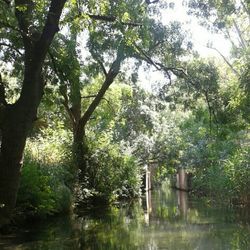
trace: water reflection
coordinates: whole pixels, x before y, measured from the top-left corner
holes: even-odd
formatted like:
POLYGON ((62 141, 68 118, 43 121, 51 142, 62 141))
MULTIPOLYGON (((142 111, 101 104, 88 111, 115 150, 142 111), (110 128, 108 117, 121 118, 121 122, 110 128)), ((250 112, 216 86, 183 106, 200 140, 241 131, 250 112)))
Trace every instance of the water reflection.
POLYGON ((200 249, 204 250, 209 249, 250 249, 250 239, 249 214, 249 210, 236 210, 231 208, 209 207, 197 201, 191 201, 188 197, 187 193, 170 190, 167 186, 163 185, 161 189, 154 190, 145 194, 145 199, 118 207, 95 208, 80 211, 77 217, 60 218, 54 219, 49 222, 31 225, 27 225, 22 232, 16 235, 5 236, 0 239, 0 249, 9 249, 28 250, 33 249, 44 250, 79 249, 96 250, 100 249, 105 250, 124 250, 143 249, 147 250, 170 249, 200 249))
POLYGON ((182 217, 182 218, 186 220, 187 219, 188 205, 188 201, 187 196, 188 198, 187 192, 179 191, 175 192, 177 193, 178 201, 178 206, 180 213, 182 217))

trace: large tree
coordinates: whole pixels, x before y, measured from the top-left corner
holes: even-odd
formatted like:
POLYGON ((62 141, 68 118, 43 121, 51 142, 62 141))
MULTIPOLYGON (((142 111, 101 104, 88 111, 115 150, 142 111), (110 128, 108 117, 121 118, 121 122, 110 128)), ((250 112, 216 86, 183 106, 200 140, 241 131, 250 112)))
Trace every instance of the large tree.
POLYGON ((10 33, 15 33, 16 38, 11 37, 16 40, 20 40, 19 58, 21 63, 22 73, 20 81, 22 81, 19 98, 13 103, 8 103, 5 97, 5 85, 1 79, 0 106, 1 104, 1 136, 2 134, 0 157, 0 225, 6 222, 15 206, 17 193, 19 185, 20 173, 26 139, 36 117, 38 107, 42 97, 45 84, 43 74, 43 67, 47 52, 55 35, 59 30, 59 22, 66 0, 37 1, 27 0, 17 0, 13 1, 5 0, 1 0, 0 5, 1 23, 0 21, 1 41, 9 48, 14 41, 11 38, 10 33))
MULTIPOLYGON (((105 1, 99 7, 96 1, 91 1, 81 6, 74 4, 66 19, 71 20, 69 27, 68 34, 57 39, 57 45, 53 47, 50 54, 53 68, 60 83, 60 91, 63 98, 63 104, 68 114, 71 123, 73 134, 73 144, 75 159, 79 168, 84 172, 86 167, 85 158, 87 148, 84 135, 87 123, 100 103, 109 87, 114 82, 118 75, 122 70, 120 65, 129 61, 144 61, 160 70, 163 64, 169 65, 164 69, 169 78, 172 70, 173 71, 178 67, 179 59, 184 52, 183 45, 184 37, 181 33, 181 26, 177 23, 173 23, 168 26, 164 26, 160 21, 156 21, 155 14, 159 13, 160 7, 155 3, 154 5, 143 1, 128 0, 126 1, 105 1), (98 77, 102 83, 98 91, 86 96, 82 95, 84 87, 88 86, 98 77), (82 62, 78 51, 85 49, 90 52, 88 59, 82 62), (86 44, 81 44, 79 39, 82 31, 86 32, 88 38, 86 44), (157 65, 154 61, 163 63, 157 65)), ((135 73, 139 68, 134 68, 135 73)))

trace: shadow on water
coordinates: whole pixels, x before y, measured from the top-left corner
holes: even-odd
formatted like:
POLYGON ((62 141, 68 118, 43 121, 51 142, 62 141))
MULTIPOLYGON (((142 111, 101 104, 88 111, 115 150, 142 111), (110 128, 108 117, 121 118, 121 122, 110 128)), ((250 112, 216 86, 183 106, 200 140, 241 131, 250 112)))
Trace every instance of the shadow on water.
POLYGON ((98 207, 86 210, 83 209, 79 211, 78 216, 55 218, 45 222, 27 225, 22 231, 15 235, 8 235, 0 238, 0 249, 28 250, 32 249, 41 250, 81 249, 96 250, 100 249, 105 250, 123 250, 143 249, 147 250, 170 249, 200 249, 204 250, 209 249, 250 249, 250 216, 248 210, 214 206, 210 207, 199 201, 194 201, 189 198, 187 193, 178 191, 174 191, 163 185, 162 187, 152 192, 147 192, 144 198, 133 203, 121 204, 117 207, 98 207))

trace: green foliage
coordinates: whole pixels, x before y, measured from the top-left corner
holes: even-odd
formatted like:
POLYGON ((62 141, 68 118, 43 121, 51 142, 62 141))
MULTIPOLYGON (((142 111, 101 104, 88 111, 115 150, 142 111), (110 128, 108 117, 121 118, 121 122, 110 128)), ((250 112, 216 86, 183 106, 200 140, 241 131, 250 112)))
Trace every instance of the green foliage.
POLYGON ((234 196, 236 197, 240 197, 242 202, 245 203, 249 202, 250 193, 249 189, 250 181, 249 177, 250 171, 250 147, 249 145, 247 146, 239 149, 231 156, 225 161, 224 166, 226 174, 230 181, 231 186, 231 190, 229 191, 233 192, 234 196))
MULTIPOLYGON (((194 193, 219 198, 228 201, 247 203, 249 198, 249 193, 248 189, 249 181, 249 132, 242 130, 237 132, 227 127, 220 126, 219 128, 215 126, 211 129, 209 123, 209 119, 206 118, 208 115, 206 110, 201 109, 180 124, 180 130, 175 144, 172 144, 175 150, 177 150, 177 154, 173 155, 168 155, 168 164, 175 161, 175 167, 179 166, 184 167, 190 172, 192 172, 192 186, 194 193)), ((169 145, 167 148, 171 148, 169 145)))
POLYGON ((74 181, 76 174, 71 162, 71 157, 68 152, 69 148, 67 144, 68 140, 68 134, 57 123, 57 127, 44 129, 42 133, 43 137, 41 137, 41 133, 28 140, 25 154, 21 177, 21 181, 18 194, 17 205, 18 210, 27 215, 42 217, 50 215, 69 211, 72 204, 72 192, 74 181))
POLYGON ((97 195, 102 197, 106 199, 122 198, 138 196, 140 192, 140 174, 138 166, 135 160, 130 156, 126 155, 122 155, 118 148, 110 145, 104 148, 95 150, 93 153, 89 163, 90 164, 89 173, 89 183, 91 188, 93 188, 97 195))
MULTIPOLYGON (((165 26, 156 17, 167 4, 148 4, 144 1, 133 0, 121 1, 102 1, 90 0, 85 2, 70 0, 67 4, 61 23, 62 31, 53 42, 48 59, 43 70, 47 84, 46 93, 37 119, 27 147, 18 199, 19 206, 32 214, 45 216, 67 210, 71 202, 71 188, 76 176, 71 160, 72 133, 106 80, 116 56, 121 53, 122 62, 129 64, 132 57, 135 62, 118 70, 123 72, 116 79, 117 84, 109 89, 88 120, 85 129, 89 150, 87 172, 85 182, 75 188, 80 198, 99 197, 107 201, 123 197, 132 197, 140 194, 140 165, 150 161, 158 163, 160 167, 156 177, 160 179, 169 174, 173 174, 178 167, 184 167, 193 173, 193 189, 204 194, 213 194, 230 199, 239 196, 242 202, 248 199, 249 153, 248 139, 244 138, 249 128, 250 93, 249 88, 249 48, 247 39, 249 31, 246 27, 249 15, 247 1, 241 1, 238 5, 233 1, 224 1, 206 0, 202 1, 190 0, 190 7, 197 16, 212 19, 213 28, 226 33, 229 38, 240 38, 234 45, 234 61, 232 67, 236 76, 224 72, 224 66, 219 69, 216 62, 196 58, 187 62, 182 62, 190 48, 180 23, 174 22, 165 26), (157 68, 162 64, 179 72, 185 67, 185 72, 179 74, 182 78, 162 87, 159 93, 161 100, 155 95, 135 86, 138 80, 138 69, 143 65, 142 61, 157 68), (237 36, 229 36, 240 25, 237 36), (133 87, 120 82, 133 82, 133 87), (67 109, 65 116, 62 106, 67 109)), ((14 10, 1 1, 0 6, 0 17, 1 67, 8 68, 9 74, 4 75, 4 83, 8 102, 12 103, 18 99, 23 66, 23 44, 16 20, 14 10), (6 66, 9 62, 12 67, 6 66)), ((48 1, 39 0, 34 4, 15 6, 16 11, 34 20, 25 35, 36 39, 41 31, 48 8, 48 1)), ((170 74, 165 72, 168 79, 174 71, 170 74)), ((203 24, 209 26, 208 22, 203 20, 203 24)))
POLYGON ((208 195, 229 201, 246 204, 249 202, 249 172, 250 174, 249 165, 249 147, 236 150, 223 161, 217 157, 216 162, 205 168, 197 170, 193 179, 193 186, 196 192, 199 192, 205 195, 208 195))
POLYGON ((34 159, 26 158, 24 164, 22 171, 22 176, 18 196, 17 204, 18 208, 27 214, 34 216, 44 217, 45 216, 68 211, 71 205, 71 193, 70 189, 66 185, 65 181, 66 177, 65 176, 70 174, 61 166, 45 166, 40 164, 34 159))
POLYGON ((244 204, 248 203, 249 197, 248 187, 249 183, 249 159, 248 155, 249 149, 249 129, 248 76, 249 70, 245 64, 245 71, 240 80, 228 69, 223 66, 217 67, 218 63, 205 62, 195 59, 194 61, 187 64, 187 73, 191 78, 178 79, 173 86, 168 86, 164 89, 162 89, 161 98, 169 102, 168 111, 161 112, 160 132, 160 136, 156 137, 155 145, 160 154, 165 162, 166 173, 173 168, 183 167, 193 174, 191 184, 194 193, 218 198, 224 201, 244 204), (182 117, 178 121, 177 117, 182 117))

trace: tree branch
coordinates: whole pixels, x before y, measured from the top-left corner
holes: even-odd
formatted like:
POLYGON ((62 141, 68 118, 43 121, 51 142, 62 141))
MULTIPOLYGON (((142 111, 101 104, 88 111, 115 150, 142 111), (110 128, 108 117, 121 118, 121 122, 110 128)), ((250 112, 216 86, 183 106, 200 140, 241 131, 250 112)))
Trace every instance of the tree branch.
POLYGON ((113 16, 99 15, 88 14, 88 16, 92 19, 100 21, 110 22, 114 22, 116 21, 116 17, 113 16))
POLYGON ((59 79, 60 80, 63 82, 67 82, 67 80, 66 76, 65 76, 63 71, 59 69, 59 67, 57 65, 56 60, 53 54, 50 50, 48 50, 48 54, 50 58, 52 63, 52 67, 54 71, 59 79))
POLYGON ((150 4, 158 3, 160 1, 158 0, 149 1, 151 0, 145 0, 145 3, 149 5, 150 4))
MULTIPOLYGON (((114 109, 110 103, 110 101, 104 97, 101 98, 106 101, 108 104, 111 110, 115 113, 114 109)), ((82 96, 81 98, 85 99, 92 98, 96 98, 97 95, 89 95, 87 96, 82 96)))
POLYGON ((245 1, 240 1, 241 4, 245 12, 247 13, 249 22, 250 24, 250 11, 248 7, 244 2, 245 1))
POLYGON ((95 95, 90 95, 86 96, 81 96, 81 98, 86 99, 91 98, 95 98, 97 96, 95 95))
POLYGON ((102 60, 96 59, 100 66, 105 76, 107 76, 107 72, 102 62, 100 61, 102 60))
POLYGON ((171 72, 175 75, 181 77, 187 77, 187 75, 183 69, 181 69, 174 67, 167 67, 161 63, 157 62, 156 62, 142 49, 138 46, 134 44, 134 45, 141 54, 142 52, 143 57, 142 58, 139 54, 139 58, 145 61, 151 65, 153 65, 158 71, 163 70, 167 75, 171 83, 171 76, 169 72, 171 72))
POLYGON ((15 50, 20 56, 24 56, 23 55, 17 48, 10 44, 2 42, 0 42, 0 46, 3 46, 8 47, 13 50, 15 50))
POLYGON ((36 60, 44 61, 42 60, 44 60, 47 53, 50 45, 53 39, 55 34, 59 31, 59 23, 60 17, 62 13, 63 8, 66 1, 67 0, 51 0, 51 3, 45 24, 44 28, 40 37, 40 38, 36 44, 36 60))
POLYGON ((104 81, 102 85, 97 94, 87 109, 81 118, 78 125, 83 127, 86 125, 96 108, 97 107, 104 96, 109 87, 113 82, 115 78, 118 74, 119 73, 121 64, 125 57, 123 53, 123 45, 120 45, 117 52, 117 56, 115 60, 108 71, 104 81))
POLYGON ((216 51, 223 59, 226 63, 231 69, 235 74, 236 75, 239 77, 240 77, 240 74, 239 73, 227 59, 217 48, 212 47, 208 47, 208 48, 216 51))
MULTIPOLYGON (((152 65, 158 70, 162 70, 167 74, 171 84, 171 77, 169 73, 169 71, 173 73, 175 75, 182 78, 186 79, 191 85, 195 87, 195 81, 192 79, 190 77, 183 69, 174 67, 167 67, 161 63, 159 62, 154 62, 154 60, 149 56, 148 56, 146 52, 145 52, 139 47, 135 45, 136 48, 143 54, 144 58, 142 57, 140 58, 146 61, 148 63, 152 65)), ((206 92, 201 94, 204 95, 205 99, 206 102, 208 107, 210 119, 210 130, 211 132, 212 116, 213 116, 216 123, 218 123, 218 121, 216 115, 208 97, 208 93, 206 92)))
POLYGON ((142 24, 134 22, 126 22, 120 21, 116 18, 118 17, 112 16, 102 15, 98 15, 88 14, 88 15, 91 19, 99 21, 110 22, 114 23, 115 22, 119 22, 123 25, 125 25, 133 27, 138 27, 142 26, 142 24))
POLYGON ((142 51, 144 50, 142 49, 138 46, 135 44, 134 45, 135 47, 144 57, 145 58, 141 57, 140 58, 152 65, 158 70, 160 70, 160 68, 158 68, 158 67, 155 63, 150 57, 151 56, 148 56, 146 52, 142 51))
POLYGON ((239 40, 243 48, 246 49, 247 47, 246 42, 242 35, 242 33, 236 21, 234 20, 233 19, 233 24, 238 35, 239 39, 239 40))

